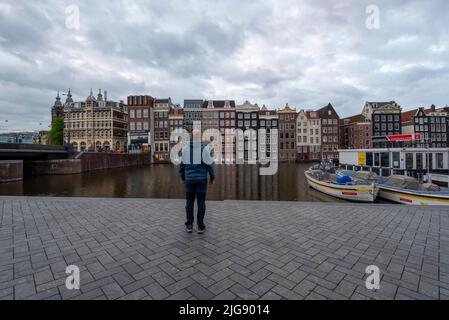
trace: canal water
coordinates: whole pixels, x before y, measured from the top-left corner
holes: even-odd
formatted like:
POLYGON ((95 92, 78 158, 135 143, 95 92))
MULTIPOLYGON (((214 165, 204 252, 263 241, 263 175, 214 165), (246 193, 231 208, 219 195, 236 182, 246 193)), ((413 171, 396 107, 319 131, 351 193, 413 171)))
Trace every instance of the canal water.
MULTIPOLYGON (((21 196, 49 196, 72 197, 105 197, 184 199, 184 189, 175 166, 168 164, 158 164, 156 165, 124 168, 96 171, 75 175, 25 176, 23 182, 0 184, 0 195, 21 196)), ((287 201, 330 202, 344 201, 323 194, 308 187, 304 177, 304 172, 309 168, 311 164, 280 163, 278 173, 272 176, 260 176, 258 167, 254 165, 226 166, 217 166, 217 181, 208 193, 208 200, 254 200, 287 201)))

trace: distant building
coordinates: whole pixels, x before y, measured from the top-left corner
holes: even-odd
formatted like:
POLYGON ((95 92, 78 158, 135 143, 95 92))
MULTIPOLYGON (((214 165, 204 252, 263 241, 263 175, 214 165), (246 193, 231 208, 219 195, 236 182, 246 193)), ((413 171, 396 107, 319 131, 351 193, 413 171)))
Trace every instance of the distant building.
POLYGON ((37 131, 35 132, 34 132, 32 137, 33 141, 33 144, 46 145, 48 144, 48 135, 49 131, 37 131))
POLYGON ((400 143, 387 143, 387 136, 402 134, 401 107, 394 100, 389 102, 366 102, 362 113, 366 118, 371 120, 372 124, 372 142, 374 148, 379 148, 386 147, 390 144, 391 147, 400 146, 400 143))
POLYGON ((278 111, 279 117, 279 161, 295 161, 297 152, 296 143, 296 121, 297 115, 296 110, 290 108, 288 102, 283 109, 278 111))
POLYGON ((170 98, 166 99, 156 99, 154 102, 154 157, 155 161, 160 162, 165 162, 170 161, 170 138, 169 115, 170 111, 175 107, 170 98))
MULTIPOLYGON (((235 156, 236 151, 235 144, 235 139, 230 135, 225 136, 226 130, 235 129, 236 111, 235 100, 208 100, 203 103, 203 130, 210 129, 218 129, 221 135, 222 145, 222 162, 230 163, 234 163, 236 159, 235 156)), ((216 156, 216 160, 220 157, 216 156)))
POLYGON ((261 153, 264 152, 265 154, 265 158, 269 159, 273 158, 278 159, 279 133, 273 136, 272 131, 274 130, 278 131, 278 127, 279 117, 276 110, 268 110, 266 106, 264 105, 259 112, 259 117, 258 115, 259 123, 259 129, 266 129, 266 135, 265 140, 259 140, 258 147, 261 149, 257 152, 261 153))
POLYGON ((444 148, 449 148, 449 108, 445 108, 437 110, 435 106, 431 106, 431 108, 426 110, 423 108, 419 108, 413 119, 414 131, 415 134, 420 134, 421 138, 417 145, 421 147, 444 148))
MULTIPOLYGON (((193 128, 193 124, 194 122, 201 123, 203 118, 203 105, 204 101, 199 99, 190 99, 188 100, 184 100, 184 120, 183 118, 184 127, 187 131, 191 132, 193 128)), ((218 124, 217 122, 217 126, 218 128, 218 124)))
MULTIPOLYGON (((51 123, 53 124, 56 119, 64 116, 64 107, 61 101, 60 95, 58 91, 56 98, 56 99, 51 109, 51 123)), ((70 89, 68 94, 70 95, 70 89)))
MULTIPOLYGON (((185 110, 182 108, 177 108, 179 107, 175 108, 172 108, 169 112, 169 123, 170 133, 178 129, 184 129, 184 116, 185 110)), ((179 136, 177 141, 170 141, 170 149, 171 151, 172 147, 181 141, 181 136, 180 138, 179 136)))
POLYGON ((319 117, 321 121, 321 152, 323 160, 329 160, 338 159, 339 155, 338 148, 339 150, 339 117, 333 106, 329 103, 328 105, 318 110, 319 117))
POLYGON ((238 143, 242 144, 243 142, 243 146, 240 146, 239 151, 238 158, 242 159, 246 162, 250 160, 255 161, 258 159, 258 140, 259 118, 260 107, 256 104, 252 104, 248 101, 246 101, 241 105, 236 106, 236 129, 240 129, 244 135, 244 141, 238 143), (250 144, 250 140, 254 142, 250 144))
POLYGON ((1 133, 0 136, 0 143, 5 143, 32 144, 33 142, 33 133, 31 132, 13 132, 11 133, 1 133))
POLYGON ((368 149, 372 147, 372 123, 361 114, 345 118, 340 120, 340 144, 342 148, 355 149, 368 149))
POLYGON ((297 137, 297 161, 315 161, 321 159, 321 122, 318 112, 309 110, 309 111, 300 110, 298 114, 296 125, 297 131, 296 133, 297 137))
POLYGON ((73 144, 75 150, 82 151, 115 151, 122 152, 126 151, 128 126, 128 111, 127 106, 123 101, 117 102, 108 100, 106 90, 104 97, 100 89, 96 98, 91 91, 85 101, 73 102, 69 91, 66 102, 64 105, 64 142, 73 144))
POLYGON ((152 151, 152 134, 153 104, 154 100, 153 97, 146 95, 134 95, 127 97, 128 108, 129 112, 128 121, 128 150, 136 152, 152 151))

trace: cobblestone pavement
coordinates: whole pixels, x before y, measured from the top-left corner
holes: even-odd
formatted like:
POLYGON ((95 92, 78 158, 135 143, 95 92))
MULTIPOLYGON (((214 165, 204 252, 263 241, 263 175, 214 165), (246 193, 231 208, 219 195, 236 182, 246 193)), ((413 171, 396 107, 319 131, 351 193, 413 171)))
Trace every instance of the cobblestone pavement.
POLYGON ((208 231, 203 235, 185 233, 183 228, 184 216, 182 200, 46 198, 0 198, 0 299, 449 299, 449 208, 427 208, 387 205, 360 205, 344 204, 228 201, 222 202, 209 202, 206 220, 208 231), (365 288, 365 270, 368 265, 377 265, 381 271, 380 290, 372 291, 365 288), (66 275, 65 270, 68 265, 78 265, 81 271, 80 290, 69 291, 65 286, 66 275))

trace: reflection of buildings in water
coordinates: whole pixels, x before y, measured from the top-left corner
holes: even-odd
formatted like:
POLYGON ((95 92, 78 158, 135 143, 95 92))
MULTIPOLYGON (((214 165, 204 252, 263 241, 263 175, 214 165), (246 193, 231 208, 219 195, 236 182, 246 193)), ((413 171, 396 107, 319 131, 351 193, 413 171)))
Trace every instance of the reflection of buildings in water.
POLYGON ((279 179, 278 174, 274 174, 276 175, 260 175, 259 178, 260 182, 259 195, 258 199, 265 201, 273 201, 279 200, 280 197, 279 192, 279 179))
POLYGON ((238 199, 247 200, 258 200, 259 180, 258 181, 259 176, 258 165, 238 165, 237 168, 238 171, 237 174, 238 199))

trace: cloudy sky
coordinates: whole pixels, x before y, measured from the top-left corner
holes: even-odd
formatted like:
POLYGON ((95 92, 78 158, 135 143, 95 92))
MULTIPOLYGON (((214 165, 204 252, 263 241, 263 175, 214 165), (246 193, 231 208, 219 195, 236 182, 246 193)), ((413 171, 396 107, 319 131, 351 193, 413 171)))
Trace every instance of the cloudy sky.
POLYGON ((85 99, 91 87, 96 91, 100 88, 108 90, 110 99, 119 100, 130 94, 147 94, 161 98, 170 96, 178 104, 187 98, 234 99, 239 103, 248 100, 274 108, 282 107, 286 102, 298 109, 316 109, 331 101, 342 117, 360 112, 365 101, 397 101, 406 109, 433 104, 444 106, 449 103, 449 0, 397 0, 393 1, 359 0, 281 0, 244 1, 238 0, 194 0, 52 1, 0 0, 0 131, 47 129, 50 119, 50 108, 57 92, 72 88, 75 100, 85 99), (366 9, 373 4, 379 8, 379 29, 375 29, 375 12, 366 9), (79 25, 75 18, 79 9, 79 25))

